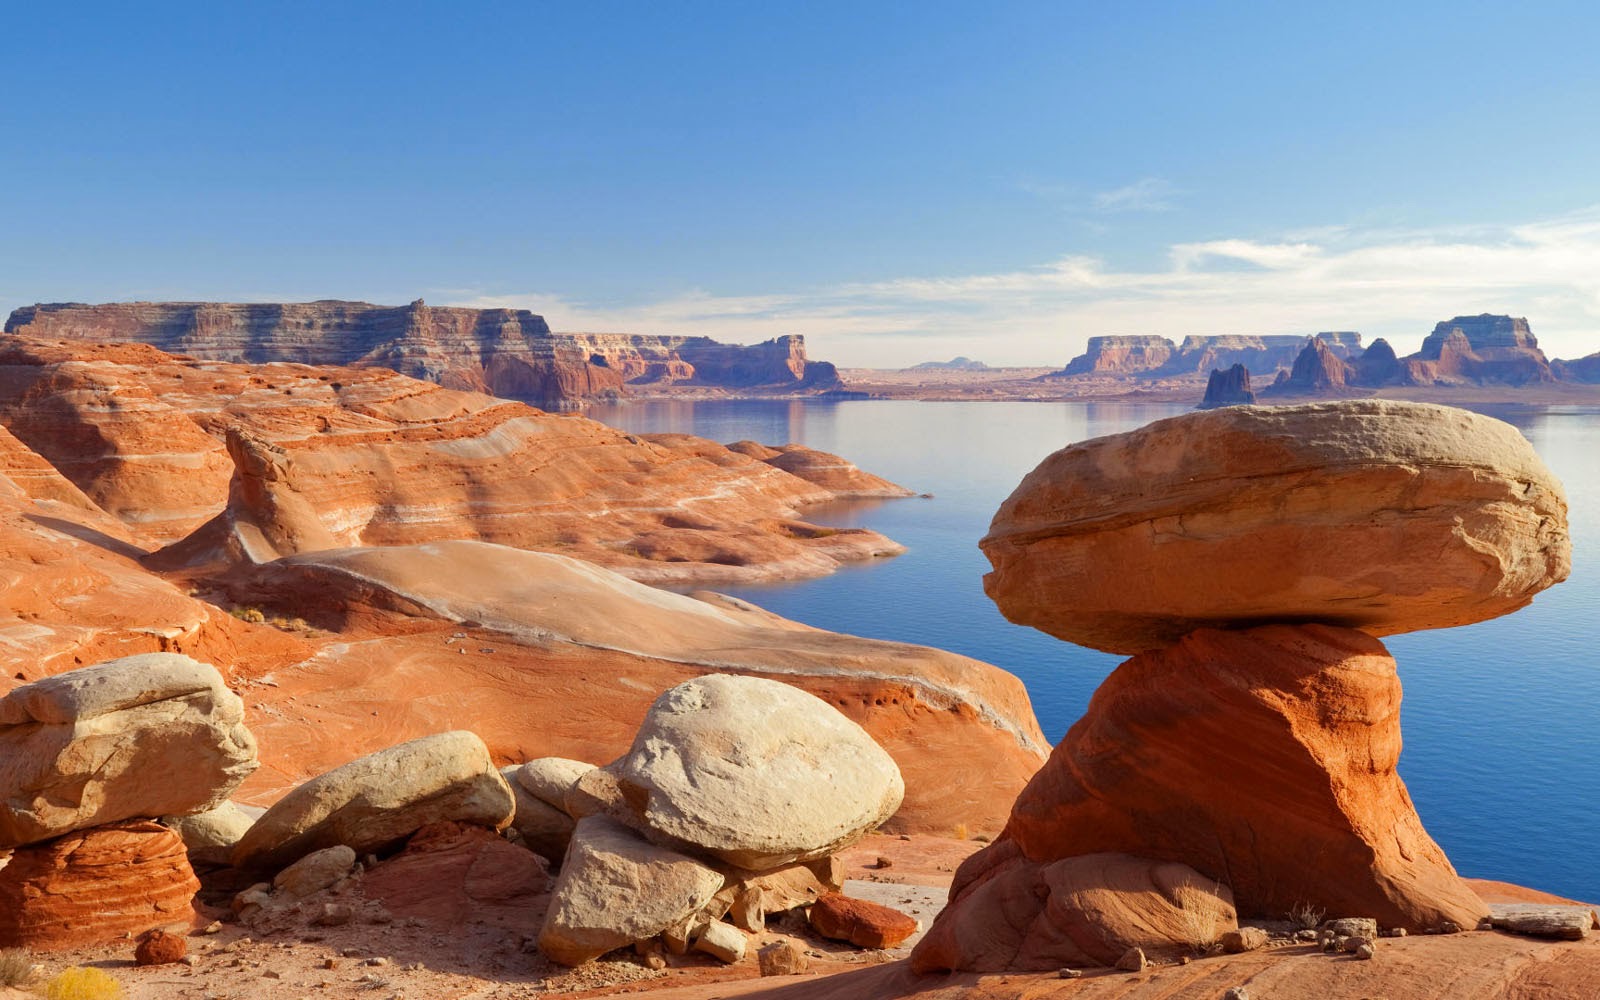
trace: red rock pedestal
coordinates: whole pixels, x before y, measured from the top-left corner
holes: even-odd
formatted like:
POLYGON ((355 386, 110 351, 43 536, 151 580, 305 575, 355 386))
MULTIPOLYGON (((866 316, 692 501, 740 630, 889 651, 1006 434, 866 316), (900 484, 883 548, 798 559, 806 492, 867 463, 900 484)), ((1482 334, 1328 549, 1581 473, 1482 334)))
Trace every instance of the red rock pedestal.
POLYGON ((181 838, 167 828, 149 821, 130 821, 78 831, 46 842, 17 849, 0 875, 0 947, 57 950, 104 942, 156 928, 193 924, 195 916, 191 901, 201 886, 191 870, 181 838))
POLYGON ((1003 836, 959 868, 948 907, 915 955, 918 968, 1003 969, 992 962, 1005 948, 991 945, 987 961, 957 946, 943 925, 991 926, 990 935, 1024 937, 1037 907, 982 888, 993 879, 1008 878, 1027 891, 1037 879, 1016 877, 1018 869, 1106 851, 1186 865, 1231 891, 1240 916, 1279 918, 1305 904, 1335 916, 1374 916, 1381 926, 1423 930, 1448 921, 1471 928, 1487 911, 1427 834, 1398 775, 1400 685, 1394 661, 1379 641, 1355 630, 1318 625, 1192 632, 1170 648, 1137 656, 1118 667, 1096 692, 1087 710, 1018 799, 1003 836))

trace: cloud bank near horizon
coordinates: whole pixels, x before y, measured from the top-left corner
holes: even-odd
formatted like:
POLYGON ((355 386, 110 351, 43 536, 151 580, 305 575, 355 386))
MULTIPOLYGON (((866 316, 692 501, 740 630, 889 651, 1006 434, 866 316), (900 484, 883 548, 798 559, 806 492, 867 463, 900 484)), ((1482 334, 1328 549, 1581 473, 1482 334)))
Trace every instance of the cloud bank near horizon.
POLYGON ((996 365, 1059 366, 1083 350, 1087 336, 1106 334, 1308 334, 1322 330, 1357 330, 1366 338, 1387 337, 1401 354, 1411 353, 1438 320, 1486 312, 1527 316, 1548 356, 1572 358, 1600 350, 1600 207, 1554 219, 1513 226, 1404 230, 1333 227, 1267 239, 1227 238, 1171 246, 1164 266, 1147 270, 1119 269, 1094 256, 1074 255, 1018 271, 943 277, 915 277, 750 295, 720 295, 698 289, 656 302, 612 307, 576 301, 555 293, 485 294, 457 289, 442 293, 456 305, 527 308, 543 314, 556 330, 697 335, 747 343, 791 332, 806 335, 811 355, 851 367, 896 367, 963 354, 996 365))

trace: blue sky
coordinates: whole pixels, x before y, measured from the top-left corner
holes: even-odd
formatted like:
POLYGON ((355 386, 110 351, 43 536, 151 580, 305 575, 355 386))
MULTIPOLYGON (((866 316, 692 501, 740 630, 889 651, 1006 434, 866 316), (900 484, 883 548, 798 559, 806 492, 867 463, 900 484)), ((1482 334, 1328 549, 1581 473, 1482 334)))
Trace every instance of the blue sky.
POLYGON ((1353 328, 1411 351, 1436 320, 1482 310, 1526 315, 1552 356, 1600 351, 1600 16, 1582 4, 1124 4, 897 4, 83 4, 67 14, 36 4, 9 11, 0 81, 0 310, 48 300, 352 298, 528 306, 560 329, 703 333, 738 342, 805 332, 814 355, 848 364, 899 365, 961 353, 997 363, 1061 365, 1094 333, 1278 333, 1353 328))

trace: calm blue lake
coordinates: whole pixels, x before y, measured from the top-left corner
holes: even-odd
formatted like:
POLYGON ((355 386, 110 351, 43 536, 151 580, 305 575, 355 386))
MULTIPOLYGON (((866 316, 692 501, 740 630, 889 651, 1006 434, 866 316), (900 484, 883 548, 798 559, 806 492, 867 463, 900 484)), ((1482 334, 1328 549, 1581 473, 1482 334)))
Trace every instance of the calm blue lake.
MULTIPOLYGON (((793 619, 830 630, 936 646, 994 663, 1024 680, 1046 736, 1056 741, 1086 708, 1090 694, 1121 658, 1080 648, 1005 621, 983 593, 980 579, 989 566, 977 547, 997 506, 1042 457, 1071 442, 1123 431, 1187 410, 1182 406, 1120 403, 665 401, 595 407, 588 415, 634 433, 686 432, 720 441, 796 442, 845 456, 859 466, 935 498, 840 504, 805 511, 815 523, 871 527, 908 546, 907 554, 819 579, 776 585, 719 588, 793 619)), ((1570 504, 1574 553, 1572 577, 1514 615, 1473 626, 1389 637, 1404 685, 1402 772, 1425 825, 1464 875, 1499 879, 1600 902, 1600 873, 1590 841, 1600 798, 1600 408, 1475 407, 1518 426, 1565 484, 1570 504)))

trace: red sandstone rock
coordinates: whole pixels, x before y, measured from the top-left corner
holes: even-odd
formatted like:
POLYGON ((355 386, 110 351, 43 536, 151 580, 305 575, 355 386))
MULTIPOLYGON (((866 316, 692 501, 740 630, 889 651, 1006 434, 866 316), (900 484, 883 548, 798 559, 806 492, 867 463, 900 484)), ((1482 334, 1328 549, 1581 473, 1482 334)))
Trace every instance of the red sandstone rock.
POLYGON ((411 837, 403 851, 368 871, 361 884, 365 898, 378 900, 396 916, 424 918, 444 926, 458 926, 469 921, 529 929, 529 914, 550 890, 551 880, 543 860, 526 849, 511 844, 487 828, 457 823, 441 823, 424 827, 411 837))
POLYGON ((1131 948, 1166 959, 1194 953, 1238 926, 1228 888, 1180 863, 1151 861, 1122 854, 1093 854, 1035 863, 1013 851, 946 916, 942 914, 913 954, 913 967, 922 972, 950 969, 1045 971, 1064 967, 1115 966, 1131 948))
POLYGON ((324 542, 305 517, 272 515, 265 509, 297 494, 337 545, 388 545, 467 537, 578 556, 654 581, 821 576, 847 561, 897 554, 902 547, 865 529, 824 529, 798 519, 802 507, 835 499, 832 492, 706 441, 691 448, 659 445, 576 416, 562 417, 476 393, 452 391, 376 368, 349 369, 194 362, 139 345, 54 344, 14 337, 0 353, 0 423, 140 537, 164 543, 185 537, 226 508, 235 466, 221 440, 233 429, 258 445, 233 451, 245 468, 233 493, 231 521, 247 527, 209 533, 166 555, 164 568, 181 559, 220 566, 240 543, 216 544, 253 524, 301 524, 299 548, 324 542))
POLYGON ((1472 928, 1487 911, 1424 830, 1398 774, 1400 686, 1394 663, 1380 642, 1355 630, 1311 625, 1193 633, 1169 649, 1132 658, 1113 672, 1017 802, 1003 837, 961 865, 943 921, 1005 925, 1004 900, 979 891, 1017 866, 1110 851, 1179 863, 1231 889, 1241 915, 1281 918, 1297 905, 1311 904, 1328 912, 1376 917, 1380 926, 1424 930, 1448 920, 1472 928))
POLYGON ((711 670, 769 676, 815 694, 860 725, 894 758, 906 782, 906 799, 889 828, 948 833, 959 823, 977 831, 998 831, 1015 795, 1042 760, 1045 744, 1020 681, 996 668, 939 650, 828 633, 798 625, 738 600, 706 595, 702 599, 661 592, 575 560, 471 542, 304 554, 260 568, 237 584, 239 601, 261 600, 340 630, 321 654, 278 676, 278 685, 251 691, 263 765, 250 788, 268 802, 292 785, 367 751, 450 726, 471 726, 499 761, 554 755, 594 761, 613 760, 626 752, 651 701, 665 689, 711 670), (947 761, 958 756, 984 760, 984 767, 951 770, 947 761), (469 622, 471 638, 457 642, 452 634, 469 622))
POLYGON ((909 915, 877 903, 848 897, 839 893, 830 893, 821 897, 809 910, 809 922, 816 931, 825 937, 848 942, 862 948, 894 948, 918 931, 917 921, 909 915))
POLYGON ((158 929, 149 932, 142 936, 135 950, 135 965, 143 966, 169 964, 177 962, 184 958, 187 953, 187 941, 183 936, 158 929))
POLYGON ((192 901, 200 886, 188 863, 184 845, 178 835, 154 822, 130 821, 76 832, 54 840, 18 849, 0 874, 0 947, 57 950, 98 943, 160 927, 189 925, 195 917, 192 901))
POLYGON ((1009 619, 1079 644, 1122 654, 1157 649, 1198 628, 1320 620, 1381 635, 1470 623, 1510 613, 1568 574, 1571 549, 1563 489, 1519 432, 1501 421, 1448 407, 1371 400, 1284 407, 1230 407, 1161 420, 1135 431, 1071 445, 1044 460, 1002 505, 981 545, 994 567, 984 588, 1009 619))
POLYGON ((728 445, 729 450, 744 454, 824 488, 842 498, 908 497, 913 495, 911 490, 864 471, 842 457, 793 443, 770 448, 747 440, 728 445))

